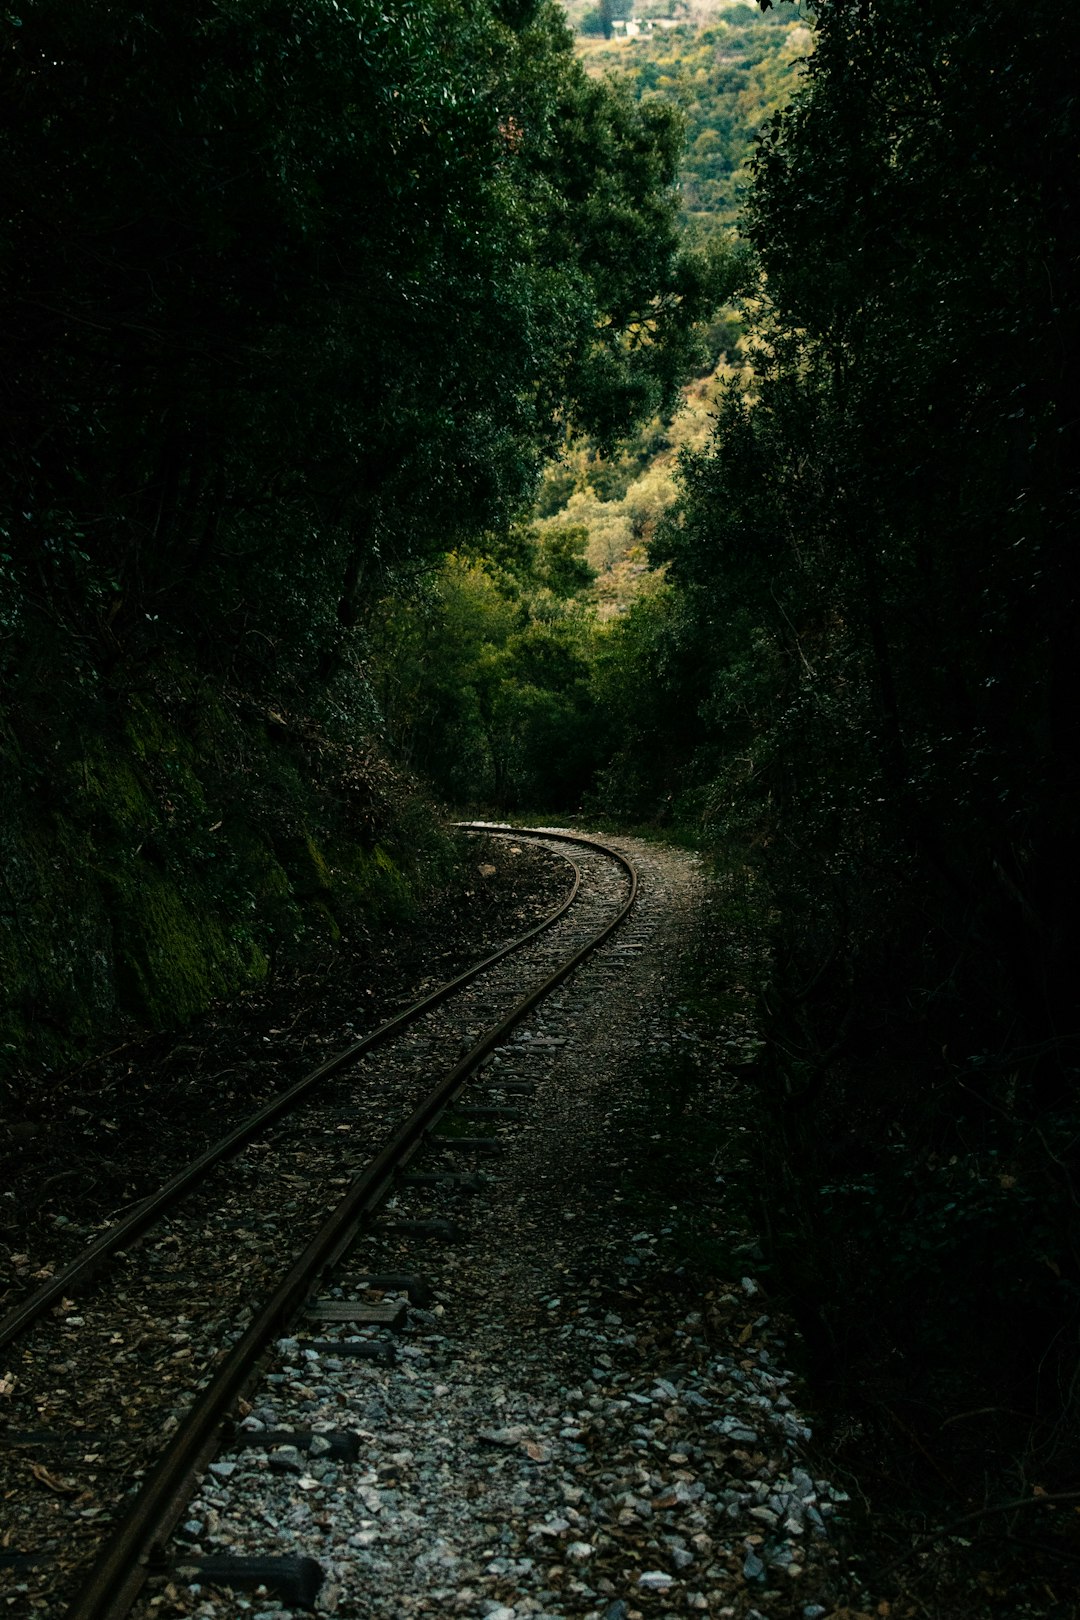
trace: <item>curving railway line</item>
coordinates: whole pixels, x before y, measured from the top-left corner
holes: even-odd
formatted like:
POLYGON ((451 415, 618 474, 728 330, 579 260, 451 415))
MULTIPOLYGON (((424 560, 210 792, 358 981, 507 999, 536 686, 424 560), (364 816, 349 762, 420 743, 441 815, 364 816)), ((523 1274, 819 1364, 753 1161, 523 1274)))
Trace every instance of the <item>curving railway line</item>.
MULTIPOLYGON (((569 860, 573 879, 567 900, 549 918, 314 1070, 201 1155, 0 1321, 0 1357, 13 1383, 0 1436, 0 1602, 10 1612, 100 1620, 128 1614, 151 1576, 169 1569, 164 1549, 197 1480, 231 1433, 267 1349, 307 1314, 321 1323, 338 1358, 389 1360, 408 1299, 422 1304, 425 1284, 410 1273, 409 1250, 454 1235, 446 1200, 466 1196, 508 1127, 527 1112, 531 1086, 505 1060, 512 1034, 625 919, 636 899, 637 873, 624 855, 593 841, 553 832, 515 830, 505 836, 537 839, 569 860), (367 1234, 374 1236, 371 1267, 357 1277, 357 1257, 367 1234), (352 1278, 350 1299, 336 1283, 344 1266, 352 1278)), ((301 1558, 202 1572, 206 1580, 285 1584, 301 1608, 312 1577, 301 1558)), ((294 1435, 277 1448, 292 1455, 294 1435)))

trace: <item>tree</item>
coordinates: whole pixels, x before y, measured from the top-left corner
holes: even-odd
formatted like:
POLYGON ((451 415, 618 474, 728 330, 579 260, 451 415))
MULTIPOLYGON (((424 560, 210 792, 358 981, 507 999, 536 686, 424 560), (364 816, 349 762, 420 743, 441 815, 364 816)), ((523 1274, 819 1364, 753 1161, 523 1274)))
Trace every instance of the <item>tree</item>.
MULTIPOLYGON (((671 394, 689 349, 691 322, 709 300, 707 271, 679 253, 673 226, 677 121, 580 72, 554 8, 433 0, 390 11, 367 0, 238 0, 199 8, 173 1, 120 14, 104 0, 29 0, 5 52, 3 166, 10 210, 2 279, 7 384, 2 455, 5 550, 22 617, 46 624, 90 665, 142 656, 181 631, 243 678, 317 689, 334 671, 389 568, 442 551, 483 526, 505 524, 532 492, 539 464, 572 420, 608 438, 671 394)), ((37 655, 8 640, 8 678, 37 667, 37 655)))
POLYGON ((591 674, 595 614, 584 596, 593 574, 582 558, 585 530, 563 529, 541 535, 519 528, 503 546, 488 540, 488 555, 454 554, 410 595, 388 603, 372 639, 372 675, 394 751, 445 795, 459 803, 492 803, 504 809, 524 806, 576 807, 596 762, 597 729, 591 674))
POLYGON ((716 835, 737 832, 768 882, 774 937, 767 1001, 779 1094, 802 1101, 801 1124, 782 1123, 793 1195, 775 1221, 803 1236, 825 1232, 814 1289, 838 1344, 867 1320, 908 1353, 913 1404, 948 1411, 937 1365, 974 1367, 996 1394, 1076 1433, 1072 1397, 1077 1314, 1075 961, 1080 860, 1074 833, 1079 782, 1076 515, 1078 217, 1071 157, 1077 135, 1078 18, 1041 2, 975 11, 938 0, 822 0, 804 90, 768 126, 756 152, 745 224, 762 276, 746 285, 756 351, 752 384, 727 391, 710 448, 686 459, 684 508, 656 549, 678 603, 679 645, 695 645, 703 688, 687 765, 716 835), (1058 1356, 1059 1406, 1046 1370, 1058 1356))

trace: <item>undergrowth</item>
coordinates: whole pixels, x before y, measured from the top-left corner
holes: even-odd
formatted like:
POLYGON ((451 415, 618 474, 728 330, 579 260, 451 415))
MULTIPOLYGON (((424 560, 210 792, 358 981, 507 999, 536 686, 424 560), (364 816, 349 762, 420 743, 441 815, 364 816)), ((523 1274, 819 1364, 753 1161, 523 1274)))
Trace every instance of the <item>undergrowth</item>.
POLYGON ((122 1031, 180 1026, 212 1005, 339 945, 347 935, 406 926, 424 902, 454 881, 460 856, 432 808, 355 728, 214 687, 175 659, 134 679, 117 670, 106 690, 74 709, 47 690, 8 705, 0 730, 0 1076, 48 1072, 88 1056, 122 1031))
POLYGON ((1080 1553, 1080 1517, 1069 1495, 1078 1463, 1075 1368, 1080 1301, 1073 1280, 1077 1202, 1068 1166, 1080 1123, 1068 1103, 1035 1114, 1025 1107, 1022 1077, 990 1086, 979 1061, 964 1064, 927 1044, 925 1029, 888 1024, 876 1043, 865 1034, 812 1066, 792 1029, 777 945, 782 920, 760 875, 719 861, 713 897, 699 912, 672 1028, 671 1057, 650 1079, 647 1127, 655 1136, 633 1196, 674 1205, 674 1234, 685 1262, 725 1279, 751 1273, 800 1325, 808 1380, 820 1415, 823 1464, 864 1504, 865 1577, 892 1615, 934 1620, 970 1615, 1074 1615, 1066 1581, 1080 1553), (721 1192, 725 1218, 712 1215, 721 1192))

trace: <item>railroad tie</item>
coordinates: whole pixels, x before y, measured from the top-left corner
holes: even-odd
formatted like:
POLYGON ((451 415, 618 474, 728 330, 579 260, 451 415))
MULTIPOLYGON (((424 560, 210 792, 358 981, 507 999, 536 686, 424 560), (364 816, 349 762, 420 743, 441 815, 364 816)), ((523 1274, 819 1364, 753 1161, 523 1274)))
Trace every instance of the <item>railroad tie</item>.
POLYGON ((429 1218, 425 1219, 390 1219, 376 1222, 375 1230, 381 1234, 422 1238, 430 1238, 440 1241, 450 1243, 461 1241, 467 1236, 464 1228, 457 1224, 442 1218, 429 1218))
POLYGON ((471 1118, 521 1120, 525 1115, 525 1111, 519 1106, 507 1104, 487 1104, 464 1103, 455 1105, 453 1111, 455 1116, 471 1118))
POLYGON ((489 1180, 478 1175, 453 1172, 410 1172, 400 1177, 400 1186, 409 1188, 446 1191, 473 1194, 481 1192, 489 1180))
POLYGON ((241 1428, 233 1438, 228 1449, 234 1451, 256 1450, 269 1451, 278 1447, 289 1447, 300 1453, 312 1453, 336 1462, 355 1464, 360 1460, 361 1438, 357 1431, 346 1430, 321 1433, 310 1430, 256 1430, 241 1428))
POLYGON ((390 1367, 397 1364, 397 1352, 393 1342, 370 1339, 345 1339, 341 1340, 309 1340, 301 1341, 303 1348, 315 1350, 320 1356, 329 1356, 343 1359, 368 1360, 390 1367))
POLYGON ((215 1555, 178 1563, 174 1575, 186 1583, 193 1582, 236 1590, 255 1590, 261 1586, 274 1593, 289 1607, 312 1611, 325 1579, 325 1572, 313 1558, 306 1556, 251 1556, 215 1555))
POLYGON ((309 1320, 327 1323, 352 1323, 360 1326, 383 1327, 395 1332, 402 1330, 406 1323, 407 1308, 404 1302, 396 1301, 374 1304, 359 1301, 335 1300, 313 1300, 304 1309, 304 1316, 309 1320))
POLYGON ((499 1138, 489 1137, 457 1137, 445 1136, 435 1131, 427 1132, 426 1140, 431 1147, 440 1151, 487 1154, 497 1154, 504 1151, 505 1144, 499 1138))
POLYGON ((0 1549, 0 1571, 30 1571, 48 1566, 56 1562, 55 1553, 33 1552, 29 1553, 6 1549, 0 1549))
POLYGON ((351 1278, 342 1278, 342 1286, 404 1293, 412 1305, 422 1308, 430 1306, 434 1298, 434 1288, 428 1279, 414 1274, 396 1273, 363 1273, 351 1278))

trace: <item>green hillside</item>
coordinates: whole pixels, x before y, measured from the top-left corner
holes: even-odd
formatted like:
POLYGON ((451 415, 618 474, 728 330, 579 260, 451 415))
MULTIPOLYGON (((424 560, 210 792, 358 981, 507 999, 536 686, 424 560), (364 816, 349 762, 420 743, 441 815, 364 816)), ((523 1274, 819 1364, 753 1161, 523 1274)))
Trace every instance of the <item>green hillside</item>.
POLYGON ((680 170, 679 185, 684 219, 698 230, 734 227, 747 176, 746 163, 757 129, 788 101, 798 81, 800 62, 812 51, 813 35, 804 21, 785 7, 764 13, 743 1, 690 8, 652 0, 631 11, 627 0, 615 9, 628 12, 627 17, 614 16, 612 37, 603 38, 598 11, 584 0, 571 0, 565 9, 574 29, 576 50, 591 75, 612 72, 625 76, 638 100, 657 100, 678 108, 685 121, 686 148, 680 170))
MULTIPOLYGON (((814 37, 804 21, 786 8, 765 12, 740 0, 694 6, 651 0, 633 10, 628 0, 616 0, 609 39, 602 36, 599 13, 584 0, 570 0, 565 9, 575 33, 575 50, 591 76, 617 75, 639 105, 657 103, 675 111, 683 128, 684 144, 677 182, 682 223, 690 239, 727 261, 731 278, 739 261, 738 215, 749 180, 748 164, 757 133, 797 89, 814 37)), ((594 595, 601 619, 622 613, 642 590, 656 588, 646 555, 658 521, 676 502, 676 473, 681 452, 699 448, 708 436, 711 404, 719 384, 741 374, 743 321, 729 306, 702 328, 698 379, 685 388, 675 416, 654 421, 607 455, 588 439, 568 437, 562 457, 546 469, 537 507, 540 533, 568 525, 584 528, 588 560, 597 576, 594 595)))

